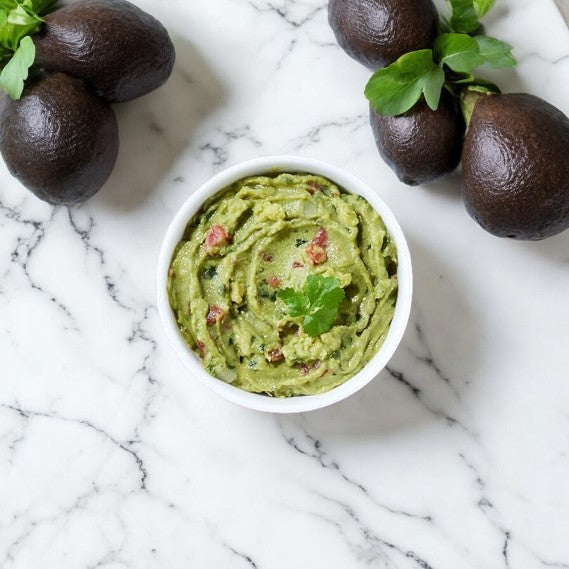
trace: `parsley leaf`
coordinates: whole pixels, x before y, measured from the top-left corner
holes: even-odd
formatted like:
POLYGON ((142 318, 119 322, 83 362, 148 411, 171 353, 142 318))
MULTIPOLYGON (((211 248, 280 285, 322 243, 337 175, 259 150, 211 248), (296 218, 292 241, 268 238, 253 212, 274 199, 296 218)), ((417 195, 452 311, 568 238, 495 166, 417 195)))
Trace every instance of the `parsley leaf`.
POLYGON ((470 73, 479 66, 486 65, 496 68, 512 67, 516 65, 516 60, 512 54, 512 46, 494 38, 486 36, 478 36, 472 37, 466 34, 452 33, 446 33, 439 36, 435 42, 434 49, 435 56, 441 65, 446 64, 449 68, 458 73, 470 73))
POLYGON ((484 17, 490 10, 493 6, 496 0, 473 0, 475 8, 479 18, 484 17))
POLYGON ((506 43, 494 38, 486 36, 475 36, 474 39, 478 43, 480 54, 484 59, 485 63, 489 66, 495 68, 505 68, 514 66, 518 63, 512 53, 512 46, 506 43))
POLYGON ((287 306, 290 317, 296 317, 304 315, 309 311, 309 299, 305 294, 298 292, 291 288, 286 288, 278 292, 278 298, 284 302, 287 306))
POLYGON ((476 31, 480 28, 480 19, 486 15, 494 5, 495 0, 448 0, 452 10, 452 15, 449 23, 451 28, 456 32, 463 33, 472 33, 476 31))
POLYGON ((2 13, 0 20, 5 21, 0 28, 0 45, 14 52, 18 49, 21 39, 39 30, 43 20, 34 12, 27 10, 25 6, 15 0, 0 0, 0 9, 2 13))
POLYGON ((433 50, 420 50, 405 54, 394 63, 375 72, 370 79, 365 90, 365 94, 374 110, 382 115, 393 116, 405 113, 414 106, 423 93, 430 108, 436 111, 445 79, 444 71, 433 61, 433 50))
MULTIPOLYGON (((26 8, 32 13, 39 15, 45 15, 53 6, 58 0, 20 0, 21 4, 26 8)), ((488 1, 486 0, 480 0, 483 1, 488 1)))
MULTIPOLYGON (((462 33, 470 33, 474 32, 480 27, 479 14, 473 0, 448 0, 452 9, 452 15, 450 21, 450 26, 455 32, 462 33)), ((488 0, 477 0, 476 4, 483 10, 486 4, 490 4, 488 10, 493 2, 488 2, 488 0)))
POLYGON ((479 43, 473 38, 467 34, 447 33, 439 36, 436 41, 434 47, 435 55, 441 65, 445 64, 454 71, 460 73, 470 73, 477 67, 486 62, 480 52, 479 43))
POLYGON ((16 100, 20 98, 24 87, 24 82, 28 76, 29 69, 33 63, 35 58, 35 46, 31 37, 27 36, 21 40, 20 45, 6 65, 0 74, 0 86, 11 98, 16 100))
POLYGON ((4 89, 12 99, 19 99, 23 90, 24 82, 27 78, 29 69, 33 65, 35 58, 35 47, 30 36, 40 30, 44 21, 41 16, 47 13, 57 0, 0 0, 0 88, 4 89))
POLYGON ((316 337, 330 330, 337 316, 339 304, 345 299, 345 291, 341 288, 339 279, 312 274, 308 276, 306 283, 302 291, 297 291, 291 288, 282 289, 278 293, 278 298, 287 305, 289 315, 294 317, 304 316, 303 329, 310 337, 316 337))
MULTIPOLYGON (((442 34, 436 39, 433 50, 421 50, 408 53, 389 66, 374 72, 366 87, 365 94, 374 110, 383 116, 399 116, 412 109, 422 95, 431 110, 437 110, 445 82, 449 91, 456 92, 456 86, 464 84, 472 85, 477 83, 486 88, 486 82, 475 79, 472 73, 478 66, 487 65, 494 68, 513 67, 516 63, 511 46, 494 38, 483 36, 472 37, 468 34, 451 32, 442 34)), ((493 85, 484 92, 500 90, 493 85)))

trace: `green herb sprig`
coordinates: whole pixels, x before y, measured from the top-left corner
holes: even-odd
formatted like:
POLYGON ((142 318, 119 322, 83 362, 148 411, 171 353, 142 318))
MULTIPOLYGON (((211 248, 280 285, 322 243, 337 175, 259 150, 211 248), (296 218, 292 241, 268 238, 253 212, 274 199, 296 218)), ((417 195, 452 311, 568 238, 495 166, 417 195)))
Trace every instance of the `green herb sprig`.
POLYGON ((345 291, 341 288, 339 279, 312 274, 307 279, 304 288, 300 291, 290 288, 281 289, 278 293, 278 298, 286 304, 290 317, 304 317, 302 326, 305 332, 312 337, 317 337, 330 330, 337 317, 339 306, 345 297, 345 291))
POLYGON ((472 73, 479 67, 506 68, 515 66, 517 62, 512 53, 512 46, 495 38, 482 35, 469 35, 480 29, 480 18, 488 12, 496 0, 450 0, 452 15, 449 21, 443 20, 441 24, 441 33, 437 38, 432 49, 426 49, 407 53, 392 64, 375 72, 370 79, 365 90, 365 94, 373 109, 380 114, 387 116, 396 116, 404 113, 413 108, 422 96, 432 110, 437 111, 443 88, 455 94, 467 86, 482 92, 499 92, 499 88, 492 83, 476 78, 472 73))
POLYGON ((446 23, 450 28, 456 32, 469 34, 477 32, 481 26, 480 19, 486 15, 494 5, 495 0, 447 0, 450 5, 452 12, 450 20, 443 19, 443 24, 446 23))
POLYGON ((12 98, 16 100, 20 98, 24 87, 24 82, 28 78, 29 70, 35 59, 35 46, 30 36, 39 31, 44 21, 42 17, 51 9, 57 0, 0 0, 0 87, 12 98))

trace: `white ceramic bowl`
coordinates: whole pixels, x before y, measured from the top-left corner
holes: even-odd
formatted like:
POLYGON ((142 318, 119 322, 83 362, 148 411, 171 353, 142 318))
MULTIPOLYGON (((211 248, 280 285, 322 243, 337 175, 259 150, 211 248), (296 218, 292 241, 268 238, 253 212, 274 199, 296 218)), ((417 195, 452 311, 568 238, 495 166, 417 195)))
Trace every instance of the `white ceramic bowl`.
POLYGON ((167 336, 176 352, 192 376, 221 396, 230 401, 251 409, 265 412, 284 413, 304 412, 325 407, 344 399, 358 391, 376 377, 387 364, 401 341, 409 318, 412 298, 412 269, 409 249, 403 233, 393 214, 377 193, 353 176, 332 165, 312 159, 291 156, 258 158, 232 167, 216 175, 191 195, 178 212, 168 228, 159 257, 157 280, 157 293, 159 314, 167 336), (396 243, 398 251, 398 270, 399 288, 394 317, 384 344, 373 358, 361 371, 341 385, 326 393, 282 399, 246 392, 209 375, 203 368, 199 359, 186 344, 179 331, 174 314, 170 307, 167 292, 167 275, 175 247, 182 238, 187 223, 200 208, 206 199, 231 184, 245 177, 280 172, 303 172, 324 176, 346 191, 364 196, 380 215, 396 243))

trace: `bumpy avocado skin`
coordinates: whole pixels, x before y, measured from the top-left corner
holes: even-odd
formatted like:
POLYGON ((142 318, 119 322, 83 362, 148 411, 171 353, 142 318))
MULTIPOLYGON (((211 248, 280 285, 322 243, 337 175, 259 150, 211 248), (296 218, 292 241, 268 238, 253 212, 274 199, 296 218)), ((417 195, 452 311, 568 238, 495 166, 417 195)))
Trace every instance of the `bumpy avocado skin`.
POLYGON ((329 21, 339 44, 349 56, 372 70, 376 70, 393 62, 406 53, 417 50, 431 48, 437 35, 439 17, 436 7, 431 0, 330 0, 328 8, 329 21))
POLYGON ((42 200, 54 205, 70 205, 85 201, 99 190, 109 178, 117 157, 119 146, 118 124, 114 113, 110 106, 104 102, 82 81, 63 74, 46 74, 28 81, 21 100, 14 101, 5 95, 0 106, 0 150, 10 172, 26 187, 42 200))
POLYGON ((98 94, 110 102, 122 102, 134 99, 150 92, 164 84, 171 75, 175 60, 175 50, 167 31, 157 19, 125 0, 78 0, 45 17, 46 24, 43 31, 33 38, 36 45, 36 65, 50 71, 59 71, 89 81, 95 88, 98 94))
POLYGON ((464 198, 468 213, 485 229, 496 236, 527 240, 540 240, 561 232, 569 227, 569 119, 560 110, 539 98, 528 94, 504 94, 482 97, 475 105, 463 148, 464 198))
POLYGON ((370 108, 370 121, 378 149, 383 159, 405 184, 412 186, 432 183, 450 175, 457 167, 460 161, 464 131, 464 122, 450 96, 444 94, 436 111, 431 110, 423 99, 406 114, 395 117, 382 116, 370 108))

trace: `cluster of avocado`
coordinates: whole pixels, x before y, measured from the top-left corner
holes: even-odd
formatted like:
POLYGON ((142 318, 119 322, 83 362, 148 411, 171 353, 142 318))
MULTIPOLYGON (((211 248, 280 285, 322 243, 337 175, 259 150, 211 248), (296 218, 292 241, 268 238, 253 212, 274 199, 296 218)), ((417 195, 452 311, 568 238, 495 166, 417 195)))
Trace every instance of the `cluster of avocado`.
MULTIPOLYGON (((526 94, 479 94, 467 125, 453 96, 445 92, 437 110, 433 112, 423 100, 405 114, 398 116, 381 116, 371 108, 371 123, 380 154, 403 182, 409 185, 425 184, 439 180, 453 172, 462 160, 464 180, 464 199, 468 213, 485 229, 496 236, 537 241, 569 229, 569 119, 559 110, 540 98, 526 94)), ((340 45, 350 56, 373 71, 388 65, 411 51, 431 48, 438 34, 439 13, 431 0, 329 0, 329 21, 340 45)))
POLYGON ((85 201, 96 193, 108 179, 113 169, 119 151, 119 132, 116 118, 110 104, 128 101, 146 94, 161 86, 170 77, 175 59, 175 50, 167 31, 157 20, 126 0, 78 0, 46 16, 43 28, 33 39, 36 49, 34 68, 19 100, 14 100, 5 95, 0 105, 0 150, 10 172, 25 186, 41 199, 55 205, 70 205, 85 201))

